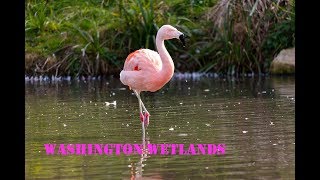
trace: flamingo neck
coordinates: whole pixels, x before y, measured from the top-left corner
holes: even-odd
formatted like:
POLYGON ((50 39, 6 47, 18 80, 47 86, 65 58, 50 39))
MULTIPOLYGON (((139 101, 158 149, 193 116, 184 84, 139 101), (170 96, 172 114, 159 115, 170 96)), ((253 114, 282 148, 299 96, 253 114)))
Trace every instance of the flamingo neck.
POLYGON ((157 50, 160 56, 162 63, 162 68, 159 75, 160 75, 161 79, 164 82, 162 83, 167 83, 172 77, 174 73, 174 64, 170 55, 165 47, 164 42, 164 40, 158 32, 156 39, 156 44, 157 50))

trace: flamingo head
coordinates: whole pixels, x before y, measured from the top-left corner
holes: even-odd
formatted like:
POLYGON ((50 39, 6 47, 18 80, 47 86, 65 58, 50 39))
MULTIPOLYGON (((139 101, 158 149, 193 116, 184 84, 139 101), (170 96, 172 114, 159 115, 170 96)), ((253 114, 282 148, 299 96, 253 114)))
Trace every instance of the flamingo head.
POLYGON ((174 27, 170 25, 163 25, 158 31, 157 36, 159 35, 162 39, 166 40, 173 39, 175 38, 180 40, 182 43, 184 47, 185 45, 185 35, 181 32, 179 31, 174 27))

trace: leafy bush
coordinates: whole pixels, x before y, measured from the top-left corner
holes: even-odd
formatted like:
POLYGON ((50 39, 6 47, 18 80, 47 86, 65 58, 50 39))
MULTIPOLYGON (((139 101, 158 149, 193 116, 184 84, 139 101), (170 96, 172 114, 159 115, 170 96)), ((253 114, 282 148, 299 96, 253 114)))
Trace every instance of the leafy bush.
POLYGON ((294 23, 295 19, 294 6, 294 0, 287 5, 281 6, 270 0, 258 1, 250 0, 242 2, 234 0, 196 0, 190 1, 176 0, 170 1, 148 0, 123 0, 115 1, 93 0, 81 0, 77 1, 67 0, 56 1, 38 0, 27 0, 25 6, 26 58, 38 58, 36 59, 26 60, 26 73, 30 75, 45 74, 78 76, 83 75, 95 75, 118 74, 122 67, 125 59, 130 52, 142 48, 149 48, 155 50, 155 39, 157 31, 162 24, 170 24, 176 27, 187 35, 187 47, 183 49, 178 40, 166 41, 166 46, 175 63, 176 71, 183 72, 216 72, 222 74, 236 75, 248 73, 267 73, 271 60, 281 49, 294 46, 294 23))

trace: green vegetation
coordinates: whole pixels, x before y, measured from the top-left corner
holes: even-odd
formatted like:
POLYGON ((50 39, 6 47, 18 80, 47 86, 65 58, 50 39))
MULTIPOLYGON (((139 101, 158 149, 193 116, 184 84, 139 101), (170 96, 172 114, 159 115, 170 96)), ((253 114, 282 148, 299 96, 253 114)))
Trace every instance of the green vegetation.
POLYGON ((178 40, 167 41, 166 45, 175 63, 177 72, 214 72, 222 74, 237 75, 247 73, 269 73, 271 59, 283 48, 293 47, 295 42, 295 1, 276 1, 266 0, 258 1, 250 0, 245 2, 234 0, 194 0, 190 1, 176 0, 171 1, 167 0, 121 0, 117 1, 107 0, 80 0, 76 1, 68 0, 53 1, 47 0, 26 0, 25 6, 26 59, 25 64, 27 75, 39 75, 43 74, 61 76, 67 75, 76 76, 118 74, 122 68, 125 59, 129 53, 137 49, 144 48, 155 49, 155 38, 157 30, 162 24, 170 24, 176 27, 187 35, 187 45, 184 49, 178 40))

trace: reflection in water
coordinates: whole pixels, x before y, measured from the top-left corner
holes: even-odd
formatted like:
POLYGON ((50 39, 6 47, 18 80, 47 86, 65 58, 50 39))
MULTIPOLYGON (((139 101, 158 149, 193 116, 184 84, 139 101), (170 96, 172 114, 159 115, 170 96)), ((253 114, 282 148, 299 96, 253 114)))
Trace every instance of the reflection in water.
POLYGON ((144 102, 153 116, 146 132, 143 136, 137 99, 133 93, 124 87, 117 78, 113 78, 97 81, 37 82, 26 81, 25 122, 25 179, 128 179, 132 178, 149 179, 295 179, 295 82, 294 77, 236 78, 202 78, 196 79, 180 77, 174 77, 164 88, 156 93, 143 93, 144 102), (44 144, 52 143, 57 144, 142 144, 145 150, 151 138, 153 144, 226 144, 226 154, 219 156, 204 155, 200 156, 168 155, 161 155, 149 154, 146 150, 143 154, 121 155, 89 155, 85 156, 73 155, 68 156, 54 155, 47 156, 44 149, 44 144))
POLYGON ((145 128, 143 128, 142 131, 142 149, 139 161, 136 163, 131 163, 129 167, 131 167, 131 180, 142 178, 143 174, 143 168, 146 164, 145 161, 147 161, 148 156, 149 152, 148 151, 147 144, 150 144, 150 140, 149 137, 146 137, 145 128))

